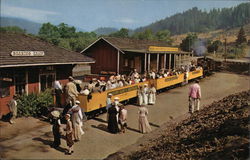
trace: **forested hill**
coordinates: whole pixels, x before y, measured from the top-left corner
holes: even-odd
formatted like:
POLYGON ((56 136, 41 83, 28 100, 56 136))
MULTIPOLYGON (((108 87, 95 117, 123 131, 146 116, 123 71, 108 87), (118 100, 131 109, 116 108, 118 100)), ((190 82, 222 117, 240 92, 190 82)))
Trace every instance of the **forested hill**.
POLYGON ((20 18, 6 17, 1 17, 0 20, 0 25, 1 27, 12 26, 16 26, 20 27, 20 28, 25 30, 27 33, 36 34, 38 33, 40 28, 42 25, 42 24, 34 22, 24 19, 20 18))
POLYGON ((94 32, 98 35, 106 35, 110 34, 114 32, 117 32, 118 30, 119 29, 108 27, 101 27, 93 31, 94 32))
POLYGON ((140 28, 134 30, 134 32, 141 32, 147 30, 145 29, 150 29, 154 32, 159 32, 157 31, 168 29, 173 35, 176 34, 180 34, 190 32, 202 32, 214 30, 219 29, 227 29, 240 26, 245 24, 250 23, 250 3, 243 3, 235 7, 219 9, 213 9, 208 12, 200 10, 196 7, 193 8, 182 13, 179 13, 156 22, 144 27, 140 27, 140 28))

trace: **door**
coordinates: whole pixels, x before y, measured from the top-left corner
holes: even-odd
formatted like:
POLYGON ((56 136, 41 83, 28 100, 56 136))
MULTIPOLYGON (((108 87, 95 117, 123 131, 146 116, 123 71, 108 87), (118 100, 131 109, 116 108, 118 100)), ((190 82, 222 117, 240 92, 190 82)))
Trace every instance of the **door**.
POLYGON ((48 88, 52 88, 53 86, 53 84, 55 80, 55 75, 54 73, 51 73, 47 74, 41 74, 40 77, 40 91, 44 91, 48 88))
POLYGON ((139 57, 135 57, 135 67, 137 70, 137 72, 141 73, 141 66, 140 57, 138 56, 139 57))

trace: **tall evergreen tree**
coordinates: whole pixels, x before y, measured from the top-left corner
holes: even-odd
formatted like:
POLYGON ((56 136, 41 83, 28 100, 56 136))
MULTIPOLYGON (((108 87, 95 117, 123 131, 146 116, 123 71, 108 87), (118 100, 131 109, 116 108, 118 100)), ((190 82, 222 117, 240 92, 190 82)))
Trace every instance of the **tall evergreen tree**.
POLYGON ((198 36, 194 33, 189 33, 185 39, 183 39, 181 44, 180 45, 181 50, 189 52, 190 52, 194 49, 192 47, 197 39, 198 39, 198 36))
POLYGON ((240 29, 236 40, 236 44, 239 45, 243 43, 246 43, 247 41, 244 29, 242 26, 241 29, 240 29))

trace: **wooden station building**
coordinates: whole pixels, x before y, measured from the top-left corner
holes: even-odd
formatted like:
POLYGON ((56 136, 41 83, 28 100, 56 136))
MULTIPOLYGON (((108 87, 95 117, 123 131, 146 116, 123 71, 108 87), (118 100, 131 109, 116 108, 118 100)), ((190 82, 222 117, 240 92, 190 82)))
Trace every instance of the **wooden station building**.
POLYGON ((76 52, 66 50, 53 45, 49 43, 43 41, 37 38, 22 34, 18 34, 4 33, 1 32, 0 41, 0 117, 5 114, 9 112, 7 104, 12 98, 14 94, 22 94, 39 93, 39 92, 52 87, 55 80, 59 80, 64 86, 68 81, 68 77, 72 75, 72 71, 73 67, 77 64, 86 65, 90 65, 90 63, 94 63, 93 59, 76 52))
POLYGON ((177 48, 167 46, 164 42, 143 40, 139 40, 126 38, 101 37, 82 51, 83 54, 93 58, 96 60, 96 63, 91 65, 91 72, 94 74, 103 74, 124 73, 128 73, 134 68, 136 68, 138 72, 142 73, 151 70, 158 71, 163 68, 166 69, 170 69, 177 68, 186 63, 190 62, 191 53, 181 51, 177 48))

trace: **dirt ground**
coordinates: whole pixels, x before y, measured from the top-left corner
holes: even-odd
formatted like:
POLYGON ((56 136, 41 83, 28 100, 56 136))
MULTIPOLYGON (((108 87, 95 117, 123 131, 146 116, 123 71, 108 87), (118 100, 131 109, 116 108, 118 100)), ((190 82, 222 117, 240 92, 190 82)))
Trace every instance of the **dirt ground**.
MULTIPOLYGON (((150 137, 157 136, 158 133, 154 131, 150 134, 144 135, 138 132, 138 116, 137 112, 138 110, 137 106, 131 105, 127 105, 126 108, 128 111, 128 124, 129 128, 125 134, 119 134, 115 135, 108 133, 106 129, 107 125, 106 118, 106 114, 101 115, 93 119, 87 121, 84 125, 85 134, 82 136, 82 140, 74 145, 74 154, 70 156, 64 154, 66 146, 64 139, 63 138, 61 147, 57 150, 50 147, 53 139, 50 124, 33 118, 21 118, 16 121, 16 124, 12 125, 6 122, 0 122, 0 158, 37 159, 102 159, 115 152, 129 145, 136 143, 138 140, 143 141, 143 137, 150 137)), ((186 114, 188 111, 188 98, 187 94, 189 85, 172 89, 158 95, 156 104, 152 106, 148 106, 149 110, 149 121, 153 130, 159 129, 164 124, 170 121, 174 122, 176 118, 186 114)), ((249 77, 247 76, 225 73, 217 73, 207 78, 202 79, 200 83, 202 90, 202 94, 201 105, 207 105, 228 95, 249 89, 249 77)))
POLYGON ((249 119, 250 115, 249 111, 250 107, 249 103, 250 97, 250 90, 228 96, 207 106, 205 106, 198 112, 196 112, 192 115, 186 114, 163 125, 149 134, 145 137, 141 138, 134 144, 126 147, 113 154, 109 155, 105 160, 143 160, 147 159, 162 160, 164 159, 169 160, 177 160, 175 159, 188 160, 192 159, 199 160, 223 159, 230 160, 244 160, 249 159, 249 146, 250 142, 249 137, 249 119))

